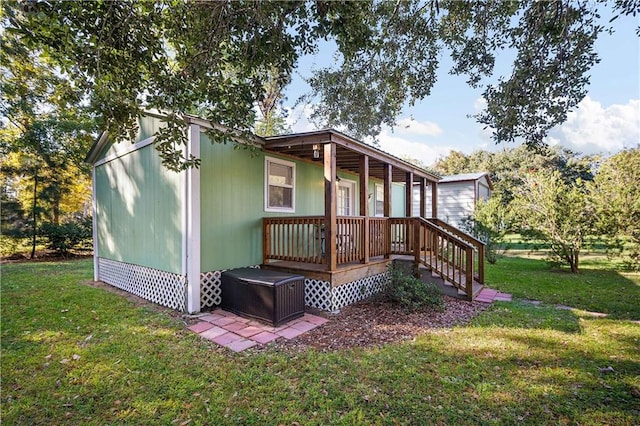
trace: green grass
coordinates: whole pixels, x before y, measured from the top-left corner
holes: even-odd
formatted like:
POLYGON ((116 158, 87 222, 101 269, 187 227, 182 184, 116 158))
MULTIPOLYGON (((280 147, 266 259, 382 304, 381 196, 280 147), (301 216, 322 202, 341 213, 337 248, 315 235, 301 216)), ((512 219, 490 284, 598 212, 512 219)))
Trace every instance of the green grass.
MULTIPOLYGON (((92 276, 90 261, 2 265, 2 314, 2 421, 7 424, 86 424, 90 425, 153 424, 299 424, 303 425, 352 424, 534 424, 635 425, 640 414, 640 325, 632 321, 597 318, 581 310, 563 311, 548 305, 536 306, 522 302, 497 303, 468 326, 428 333, 411 342, 387 345, 379 349, 358 349, 321 353, 309 350, 294 355, 271 349, 234 355, 186 331, 183 322, 158 309, 137 307, 123 297, 82 284, 92 276), (611 366, 614 372, 604 373, 599 369, 611 366)), ((593 310, 605 311, 608 305, 593 310)))
POLYGON ((640 320, 640 273, 624 273, 615 269, 616 265, 600 256, 584 256, 579 274, 573 274, 563 270, 551 270, 544 261, 537 258, 503 256, 495 265, 488 265, 485 280, 491 288, 510 293, 519 298, 539 300, 549 304, 562 304, 589 311, 607 313, 611 318, 640 320))

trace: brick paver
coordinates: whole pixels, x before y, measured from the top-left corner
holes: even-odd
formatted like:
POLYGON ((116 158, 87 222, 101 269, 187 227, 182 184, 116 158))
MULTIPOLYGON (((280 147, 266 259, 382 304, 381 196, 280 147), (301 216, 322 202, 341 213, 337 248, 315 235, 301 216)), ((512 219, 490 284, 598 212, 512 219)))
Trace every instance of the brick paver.
POLYGON ((328 319, 315 315, 305 313, 303 317, 293 320, 277 327, 262 323, 258 321, 240 317, 233 313, 217 309, 211 313, 199 317, 199 322, 188 327, 188 329, 213 342, 237 352, 259 345, 267 344, 280 338, 292 339, 329 321, 328 319))
POLYGON ((254 346, 258 344, 257 342, 252 340, 246 339, 242 339, 230 343, 227 345, 223 345, 235 352, 239 352, 254 346))

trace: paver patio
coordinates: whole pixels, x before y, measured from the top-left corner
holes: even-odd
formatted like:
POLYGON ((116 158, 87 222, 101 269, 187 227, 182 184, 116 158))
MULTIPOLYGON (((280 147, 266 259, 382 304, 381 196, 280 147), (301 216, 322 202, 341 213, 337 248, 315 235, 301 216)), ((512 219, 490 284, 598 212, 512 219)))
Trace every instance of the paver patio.
POLYGON ((328 319, 319 316, 306 313, 300 318, 291 321, 281 326, 276 327, 247 319, 221 309, 217 309, 210 313, 199 317, 199 322, 188 327, 188 329, 213 342, 237 352, 241 351, 254 346, 266 344, 279 338, 292 339, 302 334, 326 323, 328 319))
MULTIPOLYGON (((278 327, 275 327, 245 318, 218 308, 212 312, 199 317, 200 321, 188 327, 188 329, 208 340, 237 352, 259 345, 267 344, 279 338, 293 339, 330 321, 323 317, 306 313, 300 318, 291 321, 278 327)), ((485 287, 474 300, 489 304, 495 301, 511 301, 511 294, 499 292, 485 287)))

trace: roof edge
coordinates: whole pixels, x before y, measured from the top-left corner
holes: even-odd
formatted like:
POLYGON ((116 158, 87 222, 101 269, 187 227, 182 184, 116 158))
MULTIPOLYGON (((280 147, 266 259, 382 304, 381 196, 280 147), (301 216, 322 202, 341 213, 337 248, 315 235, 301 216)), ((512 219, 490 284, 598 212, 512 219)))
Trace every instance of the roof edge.
POLYGON ((104 147, 108 144, 109 140, 109 134, 107 130, 104 130, 101 134, 91 147, 84 160, 85 163, 92 164, 96 163, 97 157, 104 147))
POLYGON ((332 128, 323 129, 299 133, 293 133, 281 135, 265 137, 262 139, 266 142, 290 138, 301 138, 326 134, 332 134, 344 139, 351 143, 361 145, 369 149, 372 149, 392 158, 404 164, 407 168, 412 169, 410 168, 416 169, 429 176, 436 182, 440 181, 441 177, 428 170, 400 158, 379 148, 354 138, 344 133, 332 128))

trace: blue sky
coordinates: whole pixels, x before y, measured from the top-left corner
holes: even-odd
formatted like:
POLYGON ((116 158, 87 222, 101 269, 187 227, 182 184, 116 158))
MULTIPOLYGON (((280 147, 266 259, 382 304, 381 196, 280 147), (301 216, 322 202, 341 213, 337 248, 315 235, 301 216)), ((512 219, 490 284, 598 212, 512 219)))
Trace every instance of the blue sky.
MULTIPOLYGON (((602 61, 591 69, 591 82, 588 94, 576 110, 570 113, 566 123, 552 130, 547 141, 551 145, 558 144, 585 154, 611 154, 640 144, 640 40, 634 31, 640 23, 638 17, 622 17, 612 23, 616 30, 613 35, 602 34, 595 45, 602 61)), ((407 108, 398 116, 398 124, 394 129, 384 128, 378 138, 382 149, 398 156, 407 156, 418 159, 429 165, 453 150, 461 151, 467 154, 479 149, 494 151, 510 145, 496 145, 490 138, 490 133, 468 116, 479 111, 483 104, 481 89, 474 90, 467 85, 464 76, 452 76, 448 74, 448 57, 443 57, 440 64, 438 81, 433 88, 431 95, 411 108, 407 108)), ((311 68, 331 61, 331 52, 328 48, 314 57, 306 57, 301 60, 298 72, 286 94, 288 99, 284 106, 292 105, 299 95, 308 90, 302 77, 309 76, 311 68)), ((306 117, 310 107, 299 106, 294 110, 290 110, 288 119, 293 131, 307 131, 317 129, 306 117)), ((496 71, 508 76, 509 70, 498 57, 496 71)), ((348 129, 340 129, 349 134, 348 129)))

